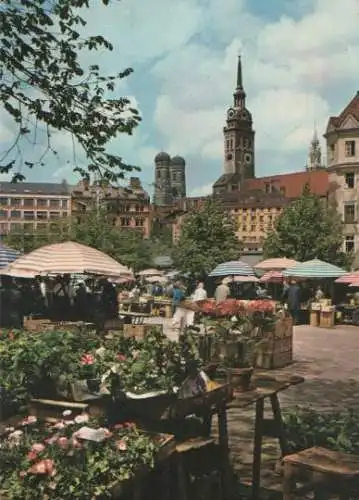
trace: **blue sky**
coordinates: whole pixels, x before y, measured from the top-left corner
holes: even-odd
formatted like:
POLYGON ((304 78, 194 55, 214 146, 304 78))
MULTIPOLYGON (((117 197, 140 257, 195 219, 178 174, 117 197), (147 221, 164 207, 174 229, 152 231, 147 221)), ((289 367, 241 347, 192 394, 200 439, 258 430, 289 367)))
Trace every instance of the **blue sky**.
MULTIPOLYGON (((114 44, 114 52, 82 57, 86 64, 99 63, 105 73, 115 73, 130 65, 136 71, 116 89, 116 94, 130 96, 138 107, 144 119, 133 137, 119 137, 112 146, 127 162, 139 165, 144 186, 150 191, 153 180, 153 156, 160 150, 184 156, 187 162, 187 193, 195 195, 207 194, 212 183, 221 175, 223 162, 222 131, 225 120, 226 108, 230 105, 235 82, 236 55, 241 51, 248 109, 252 112, 256 134, 256 176, 301 170, 306 163, 308 147, 316 122, 319 134, 323 133, 329 115, 338 114, 359 88, 358 80, 359 40, 359 9, 357 0, 230 0, 157 0, 153 1, 129 0, 115 1, 107 8, 101 6, 99 0, 94 0, 91 9, 84 13, 88 23, 86 30, 92 34, 103 34, 114 44)), ((66 161, 72 158, 72 141, 68 136, 58 135, 55 139, 60 154, 58 158, 46 157, 46 166, 27 173, 28 180, 49 181, 76 180, 66 161)), ((5 148, 13 133, 11 125, 0 112, 0 151, 5 148)))

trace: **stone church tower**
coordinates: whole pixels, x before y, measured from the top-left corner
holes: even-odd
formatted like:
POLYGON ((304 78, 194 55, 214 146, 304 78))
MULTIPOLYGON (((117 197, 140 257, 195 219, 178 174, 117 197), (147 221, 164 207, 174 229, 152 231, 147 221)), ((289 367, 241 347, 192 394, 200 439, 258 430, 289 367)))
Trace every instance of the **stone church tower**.
POLYGON ((233 104, 227 111, 226 125, 223 130, 224 136, 224 174, 213 186, 214 193, 220 194, 222 192, 240 189, 240 184, 246 179, 255 178, 255 133, 253 129, 252 115, 248 110, 246 106, 246 95, 243 84, 241 56, 239 57, 237 67, 237 77, 236 88, 233 95, 233 104))
POLYGON ((153 201, 156 206, 166 206, 170 205, 175 201, 186 197, 186 178, 185 173, 186 161, 180 156, 175 156, 172 158, 165 152, 159 152, 155 158, 155 166, 154 199, 153 201))
POLYGON ((305 168, 309 171, 321 169, 325 168, 324 167, 322 163, 322 156, 320 144, 317 133, 317 131, 315 128, 313 135, 309 148, 308 158, 308 162, 305 168))

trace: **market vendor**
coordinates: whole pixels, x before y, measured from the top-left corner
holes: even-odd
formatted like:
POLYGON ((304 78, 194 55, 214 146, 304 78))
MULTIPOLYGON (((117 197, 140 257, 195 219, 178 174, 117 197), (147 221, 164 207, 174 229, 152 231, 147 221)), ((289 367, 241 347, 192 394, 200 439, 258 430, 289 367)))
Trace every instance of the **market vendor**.
POLYGON ((225 278, 222 281, 217 287, 215 291, 215 300, 217 304, 224 301, 225 300, 230 296, 230 289, 225 278))

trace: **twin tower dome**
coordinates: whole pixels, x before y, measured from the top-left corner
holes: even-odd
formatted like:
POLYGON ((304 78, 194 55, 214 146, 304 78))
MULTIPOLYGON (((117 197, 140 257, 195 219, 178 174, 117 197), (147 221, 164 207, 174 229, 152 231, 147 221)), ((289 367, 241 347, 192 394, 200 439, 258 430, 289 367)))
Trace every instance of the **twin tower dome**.
POLYGON ((155 165, 154 200, 154 204, 158 206, 163 206, 170 205, 177 200, 186 197, 186 182, 185 171, 186 161, 180 156, 175 156, 171 158, 170 155, 165 152, 159 152, 154 159, 155 165))

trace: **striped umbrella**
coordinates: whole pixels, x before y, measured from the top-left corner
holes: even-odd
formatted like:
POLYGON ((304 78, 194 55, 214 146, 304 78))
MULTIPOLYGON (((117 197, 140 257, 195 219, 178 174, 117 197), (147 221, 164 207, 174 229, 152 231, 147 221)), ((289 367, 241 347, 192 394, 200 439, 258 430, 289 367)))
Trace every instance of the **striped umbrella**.
POLYGON ((283 274, 281 271, 273 270, 272 270, 267 272, 261 277, 259 281, 263 283, 282 283, 283 281, 283 274))
POLYGON ((322 261, 318 259, 314 259, 306 262, 299 263, 295 266, 282 272, 284 276, 298 277, 309 278, 336 278, 346 274, 346 271, 332 264, 322 261))
POLYGON ((253 276, 254 274, 253 268, 246 263, 240 260, 236 261, 231 261, 220 264, 208 275, 211 277, 232 276, 253 276))
POLYGON ((253 267, 256 269, 266 271, 274 270, 278 270, 291 268, 297 265, 298 263, 297 261, 293 259, 281 258, 270 258, 272 259, 267 259, 260 262, 253 267))
POLYGON ((68 274, 79 273, 117 277, 132 276, 132 271, 105 254, 96 249, 73 242, 66 242, 55 244, 47 245, 19 258, 3 270, 3 274, 7 274, 12 276, 24 274, 45 275, 52 273, 57 274, 68 274))
POLYGON ((359 283, 359 271, 357 271, 355 272, 347 273, 335 280, 336 283, 346 284, 359 283))
POLYGON ((8 247, 7 246, 0 243, 0 268, 3 268, 7 266, 18 258, 20 254, 18 251, 8 247))

